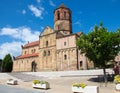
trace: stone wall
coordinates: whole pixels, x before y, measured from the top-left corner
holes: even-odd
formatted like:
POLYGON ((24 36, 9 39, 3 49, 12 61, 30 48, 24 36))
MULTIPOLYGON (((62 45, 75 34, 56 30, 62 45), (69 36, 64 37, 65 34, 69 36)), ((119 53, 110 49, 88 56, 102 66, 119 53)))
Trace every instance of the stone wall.
MULTIPOLYGON (((39 63, 38 58, 39 57, 29 57, 31 58, 26 58, 14 60, 13 65, 13 72, 17 72, 26 71, 31 71, 32 70, 32 66, 31 65, 34 60, 36 63, 37 64, 39 63)), ((38 65, 37 66, 36 68, 38 68, 38 65)), ((36 70, 37 72, 37 69, 36 70)))
POLYGON ((57 70, 77 70, 77 54, 76 56, 77 53, 76 48, 67 48, 69 49, 65 49, 57 50, 57 70), (65 56, 66 54, 66 58, 65 56))
POLYGON ((31 46, 33 47, 23 48, 22 51, 22 55, 30 54, 37 53, 38 53, 39 49, 39 46, 31 46))
POLYGON ((39 71, 43 71, 44 69, 44 71, 48 70, 46 71, 51 70, 56 70, 56 33, 53 32, 52 29, 48 28, 47 29, 46 28, 40 36, 40 40, 39 55, 39 71))
POLYGON ((77 70, 77 56, 76 41, 76 35, 69 35, 71 36, 67 36, 62 38, 58 38, 56 41, 57 56, 57 70, 77 70))

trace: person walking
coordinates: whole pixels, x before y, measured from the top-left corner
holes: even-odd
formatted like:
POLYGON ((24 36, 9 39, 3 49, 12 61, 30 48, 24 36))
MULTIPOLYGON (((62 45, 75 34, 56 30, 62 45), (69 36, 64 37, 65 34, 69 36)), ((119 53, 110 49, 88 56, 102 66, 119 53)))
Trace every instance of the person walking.
POLYGON ((117 64, 117 62, 116 62, 113 69, 114 71, 114 75, 118 75, 119 73, 119 66, 117 64))

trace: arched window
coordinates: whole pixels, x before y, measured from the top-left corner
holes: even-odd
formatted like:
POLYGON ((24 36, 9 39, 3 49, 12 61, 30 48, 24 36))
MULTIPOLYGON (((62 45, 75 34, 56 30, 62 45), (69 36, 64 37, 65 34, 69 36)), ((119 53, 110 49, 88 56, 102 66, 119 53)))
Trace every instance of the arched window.
POLYGON ((67 55, 65 54, 64 56, 64 60, 66 60, 67 59, 67 55))
POLYGON ((80 67, 82 67, 83 63, 84 62, 80 61, 80 67))
POLYGON ((50 56, 50 51, 48 51, 48 56, 50 56))
POLYGON ((46 56, 46 51, 44 51, 43 56, 46 56))
POLYGON ((46 41, 46 48, 48 45, 48 41, 46 41))
POLYGON ((37 50, 33 49, 31 51, 32 53, 36 53, 34 52, 37 50))
POLYGON ((66 42, 64 42, 64 46, 66 46, 66 42))
POLYGON ((58 11, 57 17, 58 15, 58 20, 60 20, 60 12, 58 11))
POLYGON ((64 12, 64 17, 66 20, 66 12, 64 12))
POLYGON ((24 54, 28 53, 27 52, 26 50, 24 54))

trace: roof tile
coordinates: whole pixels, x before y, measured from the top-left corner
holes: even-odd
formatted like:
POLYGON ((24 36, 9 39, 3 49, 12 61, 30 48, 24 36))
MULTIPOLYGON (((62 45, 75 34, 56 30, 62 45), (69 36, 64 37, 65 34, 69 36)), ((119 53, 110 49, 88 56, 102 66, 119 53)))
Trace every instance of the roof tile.
POLYGON ((80 32, 75 33, 79 36, 83 33, 81 32, 80 32))
POLYGON ((32 47, 30 46, 35 46, 39 45, 39 41, 35 41, 24 45, 23 48, 32 47))
POLYGON ((35 54, 31 54, 21 55, 15 58, 16 59, 20 59, 25 58, 34 57, 38 56, 38 53, 33 53, 35 54))

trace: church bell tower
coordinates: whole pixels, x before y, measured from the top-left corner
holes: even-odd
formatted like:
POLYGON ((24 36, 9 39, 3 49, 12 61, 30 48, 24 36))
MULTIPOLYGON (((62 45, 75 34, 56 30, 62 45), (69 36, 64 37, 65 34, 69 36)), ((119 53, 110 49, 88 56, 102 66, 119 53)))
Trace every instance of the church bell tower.
POLYGON ((56 33, 63 35, 61 36, 66 35, 70 35, 72 32, 72 27, 71 14, 71 10, 68 8, 63 4, 61 4, 58 8, 54 10, 54 31, 58 32, 56 33))

